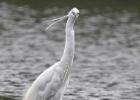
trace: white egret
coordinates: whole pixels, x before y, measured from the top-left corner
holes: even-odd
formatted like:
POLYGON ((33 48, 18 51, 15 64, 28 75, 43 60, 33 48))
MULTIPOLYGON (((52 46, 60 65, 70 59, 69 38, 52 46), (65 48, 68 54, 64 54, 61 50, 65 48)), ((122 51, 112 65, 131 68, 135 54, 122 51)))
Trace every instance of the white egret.
POLYGON ((68 83, 68 80, 71 66, 72 66, 74 56, 75 46, 75 42, 74 35, 75 37, 74 29, 73 29, 75 21, 78 17, 79 13, 79 10, 77 8, 73 8, 68 14, 65 18, 68 18, 66 25, 66 29, 65 30, 66 34, 65 45, 64 51, 62 57, 60 61, 54 64, 54 65, 47 69, 36 79, 28 90, 23 100, 62 100, 62 98, 64 90, 68 83))

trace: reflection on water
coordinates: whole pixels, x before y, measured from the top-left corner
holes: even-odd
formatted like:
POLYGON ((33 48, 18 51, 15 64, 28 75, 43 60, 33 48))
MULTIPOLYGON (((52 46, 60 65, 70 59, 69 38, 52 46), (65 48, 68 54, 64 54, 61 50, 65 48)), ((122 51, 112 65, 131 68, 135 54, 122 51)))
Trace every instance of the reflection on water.
MULTIPOLYGON (((140 69, 139 65, 140 59, 140 26, 138 16, 138 14, 126 11, 114 12, 110 12, 102 14, 98 13, 98 14, 93 13, 91 14, 89 10, 81 10, 81 15, 76 24, 75 31, 76 29, 76 53, 73 67, 69 85, 65 92, 64 100, 130 100, 140 100, 140 69)), ((58 61, 62 54, 64 45, 64 27, 65 23, 60 23, 51 28, 48 32, 44 32, 45 25, 40 23, 44 20, 54 18, 58 16, 64 15, 67 11, 63 9, 53 8, 47 9, 41 12, 38 12, 27 7, 18 7, 13 5, 9 5, 5 3, 1 3, 0 6, 0 67, 0 95, 2 96, 0 100, 11 100, 7 98, 17 99, 21 99, 24 94, 26 90, 41 72, 57 61, 58 61), (43 14, 41 15, 38 18, 38 14, 43 14)))

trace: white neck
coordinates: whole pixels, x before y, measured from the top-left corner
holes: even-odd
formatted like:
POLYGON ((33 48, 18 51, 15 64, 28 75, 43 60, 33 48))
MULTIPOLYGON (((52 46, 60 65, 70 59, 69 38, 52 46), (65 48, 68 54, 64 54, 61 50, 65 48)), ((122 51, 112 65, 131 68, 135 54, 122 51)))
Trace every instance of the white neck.
POLYGON ((71 66, 73 62, 75 47, 75 43, 74 34, 75 36, 73 28, 75 20, 72 18, 68 18, 66 25, 66 28, 65 33, 66 31, 65 45, 64 52, 60 62, 62 63, 60 64, 62 64, 66 67, 71 67, 71 66))

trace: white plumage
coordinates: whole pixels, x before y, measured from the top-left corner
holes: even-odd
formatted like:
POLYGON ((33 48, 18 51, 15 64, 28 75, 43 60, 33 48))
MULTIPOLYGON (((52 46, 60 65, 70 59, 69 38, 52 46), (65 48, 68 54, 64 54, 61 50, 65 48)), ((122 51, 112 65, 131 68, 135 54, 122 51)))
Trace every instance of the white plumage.
POLYGON ((63 93, 68 83, 68 79, 70 71, 70 67, 72 66, 74 56, 75 46, 74 33, 74 29, 73 29, 75 21, 77 18, 79 14, 79 10, 77 8, 73 8, 68 14, 66 17, 68 18, 66 25, 66 29, 65 30, 66 34, 65 45, 64 52, 60 61, 56 63, 46 70, 36 79, 28 90, 23 100, 62 100, 63 93))

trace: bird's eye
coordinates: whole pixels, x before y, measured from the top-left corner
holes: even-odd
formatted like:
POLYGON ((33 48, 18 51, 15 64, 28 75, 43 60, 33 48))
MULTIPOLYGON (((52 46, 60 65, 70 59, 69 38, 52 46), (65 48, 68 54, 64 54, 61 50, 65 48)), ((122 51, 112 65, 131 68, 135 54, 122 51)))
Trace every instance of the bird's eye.
POLYGON ((72 12, 73 15, 76 15, 74 14, 76 13, 72 12))

